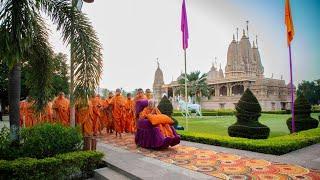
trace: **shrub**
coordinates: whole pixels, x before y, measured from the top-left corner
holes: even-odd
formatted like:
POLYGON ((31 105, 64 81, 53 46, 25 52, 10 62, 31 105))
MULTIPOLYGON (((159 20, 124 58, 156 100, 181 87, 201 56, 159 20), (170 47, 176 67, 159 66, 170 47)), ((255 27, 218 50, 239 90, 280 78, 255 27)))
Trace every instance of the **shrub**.
POLYGON ((246 89, 246 90, 240 99, 236 107, 236 113, 237 121, 234 125, 229 126, 228 131, 229 136, 234 137, 240 137, 252 139, 264 139, 268 138, 270 131, 270 129, 266 126, 258 122, 258 120, 261 115, 261 107, 258 101, 251 91, 249 90, 251 89, 246 89))
POLYGON ((163 97, 159 103, 158 108, 162 114, 164 114, 170 117, 174 121, 174 125, 172 126, 177 127, 178 125, 178 121, 176 119, 172 118, 173 111, 173 107, 171 102, 170 101, 167 97, 168 96, 163 96, 163 97))
POLYGON ((289 110, 279 110, 277 111, 264 111, 261 113, 270 114, 289 114, 292 112, 289 110))
MULTIPOLYGON (((294 119, 295 127, 295 131, 297 132, 314 128, 317 128, 319 123, 319 121, 311 117, 311 106, 310 104, 303 94, 299 95, 301 96, 298 96, 294 103, 294 113, 295 121, 294 119)), ((292 131, 292 118, 290 117, 287 121, 286 124, 291 133, 292 131)))
POLYGON ((161 112, 161 113, 166 115, 170 117, 171 117, 171 116, 173 112, 173 108, 172 104, 168 98, 166 97, 168 96, 163 96, 160 102, 159 103, 158 108, 161 112))
POLYGON ((285 154, 290 152, 313 144, 320 143, 320 128, 315 128, 317 129, 312 129, 292 134, 282 136, 274 137, 268 139, 258 140, 242 138, 223 136, 198 133, 183 132, 179 132, 182 140, 190 141, 200 143, 219 146, 252 151, 257 152, 268 154, 280 155, 285 154))
POLYGON ((15 145, 11 143, 10 135, 10 131, 9 128, 5 127, 3 127, 0 132, 0 159, 15 159, 15 158, 20 156, 21 152, 20 151, 19 145, 15 145), (16 147, 17 146, 19 147, 16 147))
MULTIPOLYGON (((202 115, 205 116, 233 116, 235 113, 235 111, 233 110, 202 110, 202 115)), ((179 111, 174 111, 172 115, 173 116, 182 116, 181 112, 179 111)))
POLYGON ((93 151, 79 151, 77 152, 67 153, 54 156, 42 159, 28 158, 21 158, 10 161, 6 160, 0 160, 0 179, 73 179, 76 174, 80 178, 85 178, 90 177, 101 161, 103 154, 99 152, 93 151))
POLYGON ((81 149, 82 136, 79 129, 75 128, 65 127, 59 124, 42 124, 29 128, 22 129, 21 135, 22 145, 22 150, 25 157, 30 157, 39 158, 50 157, 60 153, 64 153, 69 152, 76 151, 81 149))

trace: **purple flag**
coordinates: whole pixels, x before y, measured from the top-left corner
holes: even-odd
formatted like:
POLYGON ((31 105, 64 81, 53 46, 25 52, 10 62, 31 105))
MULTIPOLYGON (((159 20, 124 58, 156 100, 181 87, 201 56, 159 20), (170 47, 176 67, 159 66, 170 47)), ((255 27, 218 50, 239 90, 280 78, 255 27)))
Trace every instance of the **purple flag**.
POLYGON ((182 37, 183 49, 187 49, 188 47, 188 42, 189 36, 188 29, 187 16, 186 9, 185 0, 183 0, 182 7, 181 21, 181 25, 182 37))

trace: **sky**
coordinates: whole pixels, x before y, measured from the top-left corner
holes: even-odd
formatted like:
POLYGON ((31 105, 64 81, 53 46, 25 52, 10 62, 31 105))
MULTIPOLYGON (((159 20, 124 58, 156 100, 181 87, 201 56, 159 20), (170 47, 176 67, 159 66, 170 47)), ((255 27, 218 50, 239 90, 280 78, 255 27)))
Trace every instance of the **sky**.
MULTIPOLYGON (((184 68, 184 60, 181 39, 180 23, 181 19, 181 6, 182 0, 96 0, 91 4, 84 3, 82 10, 91 20, 103 47, 103 74, 99 87, 111 89, 122 88, 126 90, 132 90, 140 87, 144 89, 152 87, 155 71, 157 67, 157 58, 163 71, 165 83, 169 83, 178 77, 184 68)), ((278 79, 282 76, 289 84, 289 60, 284 21, 284 0, 186 0, 189 28, 189 47, 187 51, 187 72, 198 70, 204 73, 209 71, 212 63, 216 56, 218 66, 221 62, 223 71, 227 61, 227 50, 233 36, 236 32, 236 28, 240 29, 239 38, 242 34, 242 29, 246 28, 246 21, 249 20, 249 34, 251 42, 258 36, 258 43, 263 66, 265 70, 265 77, 273 77, 278 79)), ((291 0, 292 13, 295 29, 295 36, 292 44, 293 76, 295 85, 304 80, 314 80, 320 78, 320 53, 319 49, 320 35, 320 0, 291 0)), ((69 49, 62 42, 61 35, 55 30, 55 26, 49 23, 51 31, 50 39, 55 51, 69 54, 69 49)))

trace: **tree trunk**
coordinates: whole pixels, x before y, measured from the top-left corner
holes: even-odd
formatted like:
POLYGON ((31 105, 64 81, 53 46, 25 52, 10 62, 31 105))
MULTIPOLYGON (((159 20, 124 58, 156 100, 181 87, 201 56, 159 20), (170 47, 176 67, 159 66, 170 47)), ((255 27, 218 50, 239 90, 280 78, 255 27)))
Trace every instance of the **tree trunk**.
POLYGON ((9 85, 8 89, 9 91, 8 95, 9 101, 9 115, 10 127, 10 131, 11 139, 16 142, 20 141, 19 140, 19 127, 20 129, 19 122, 20 117, 19 110, 19 105, 21 89, 20 83, 21 85, 21 67, 19 63, 17 63, 9 72, 9 85))

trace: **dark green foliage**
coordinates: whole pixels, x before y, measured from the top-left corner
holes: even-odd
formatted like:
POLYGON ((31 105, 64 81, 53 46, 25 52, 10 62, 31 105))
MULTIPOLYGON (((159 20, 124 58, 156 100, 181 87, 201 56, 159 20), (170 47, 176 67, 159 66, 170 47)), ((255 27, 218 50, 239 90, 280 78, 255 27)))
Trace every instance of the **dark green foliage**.
POLYGON ((170 117, 172 117, 170 118, 174 121, 174 125, 173 125, 174 127, 178 126, 178 121, 176 119, 172 118, 173 111, 173 107, 171 102, 170 101, 167 97, 168 96, 163 96, 163 97, 158 105, 158 108, 162 114, 164 114, 170 117))
MULTIPOLYGON (((235 111, 233 110, 203 110, 201 111, 203 116, 231 116, 235 115, 235 111)), ((182 116, 182 113, 179 111, 174 111, 172 115, 173 116, 182 116)))
POLYGON ((94 168, 95 170, 101 162, 103 155, 102 153, 94 151, 78 151, 69 153, 61 154, 55 156, 42 159, 28 158, 21 158, 10 161, 4 160, 0 160, 0 179, 62 179, 66 179, 79 178, 85 179, 92 176, 94 168), (73 176, 77 175, 77 177, 73 176))
POLYGON ((15 159, 15 158, 20 156, 21 154, 21 150, 18 144, 18 147, 15 146, 12 142, 10 138, 10 131, 7 127, 3 127, 0 132, 0 159, 15 159))
POLYGON ((22 148, 25 157, 30 157, 39 158, 50 157, 60 153, 64 153, 69 152, 80 150, 81 146, 82 136, 79 130, 75 128, 65 127, 59 124, 40 124, 42 125, 37 125, 33 127, 29 128, 22 129, 21 137, 22 143, 23 141, 22 148))
POLYGON ((53 68, 54 68, 52 80, 52 96, 56 96, 59 92, 64 92, 65 94, 69 94, 69 83, 68 68, 69 68, 67 64, 67 55, 62 53, 58 53, 57 55, 56 53, 53 59, 53 68))
MULTIPOLYGON (((302 94, 298 96, 294 103, 295 125, 295 132, 297 132, 314 128, 317 128, 319 123, 319 121, 311 117, 311 106, 306 98, 303 94, 302 94)), ((291 117, 286 121, 289 130, 292 132, 292 119, 291 117)))
POLYGON ((320 79, 313 81, 303 81, 298 85, 297 94, 299 96, 303 94, 305 96, 309 103, 313 104, 319 104, 320 102, 320 79))
MULTIPOLYGON (((201 98, 200 95, 207 97, 209 96, 209 87, 207 83, 207 74, 205 73, 202 74, 200 71, 194 71, 187 74, 187 78, 188 94, 189 96, 194 97, 198 100, 201 98)), ((176 90, 175 94, 180 94, 184 96, 185 92, 185 74, 181 74, 181 77, 183 77, 178 80, 179 85, 176 90)))
POLYGON ((313 144, 320 143, 320 128, 315 128, 317 129, 312 129, 294 134, 292 134, 260 140, 248 139, 214 135, 206 136, 195 134, 189 133, 191 134, 184 134, 180 135, 182 140, 190 141, 200 143, 212 145, 232 148, 252 151, 257 152, 268 154, 280 155, 288 153, 295 150, 300 149, 313 144))
POLYGON ((261 115, 261 107, 257 99, 254 95, 250 90, 248 87, 244 93, 237 104, 236 108, 236 112, 237 122, 228 128, 228 132, 229 136, 234 137, 240 137, 252 139, 264 139, 268 138, 270 131, 270 129, 266 126, 258 122, 258 120, 261 115))
POLYGON ((173 112, 173 108, 172 104, 168 98, 166 97, 168 96, 163 96, 163 97, 159 103, 158 108, 161 112, 161 113, 171 117, 171 116, 173 112))
POLYGON ((291 114, 291 111, 289 110, 278 110, 276 111, 262 111, 262 113, 267 114, 291 114))

